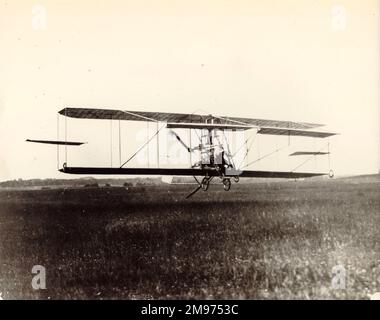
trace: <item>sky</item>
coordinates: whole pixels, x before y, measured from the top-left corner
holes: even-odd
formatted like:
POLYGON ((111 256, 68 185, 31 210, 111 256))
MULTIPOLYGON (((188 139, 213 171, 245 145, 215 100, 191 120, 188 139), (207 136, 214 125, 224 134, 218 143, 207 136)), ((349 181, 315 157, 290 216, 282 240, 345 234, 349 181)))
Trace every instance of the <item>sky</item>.
MULTIPOLYGON (((38 178, 72 178, 57 171, 57 155, 55 146, 38 145, 25 142, 26 138, 55 139, 57 135, 57 112, 66 106, 191 113, 197 110, 217 115, 324 123, 327 129, 340 134, 330 139, 332 165, 336 175, 377 173, 379 169, 380 43, 380 1, 331 0, 233 1, 52 1, 2 1, 0 6, 0 180, 38 178)), ((69 120, 69 140, 86 139, 87 144, 81 149, 70 151, 70 164, 109 165, 116 165, 129 157, 143 141, 141 133, 147 124, 121 124, 122 150, 120 158, 116 144, 118 124, 114 123, 111 131, 109 122, 69 120), (113 147, 108 146, 112 134, 113 147)), ((287 150, 264 164, 257 164, 256 169, 278 169, 291 168, 296 160, 289 159, 287 150)), ((264 138, 260 142, 261 155, 283 142, 264 138)), ((250 160, 261 156, 254 144, 250 160)), ((318 149, 327 141, 313 141, 312 146, 318 149)), ((161 148, 160 163, 169 158, 161 148)), ((60 138, 64 121, 60 119, 60 138)), ((149 165, 154 166, 154 153, 149 165)))

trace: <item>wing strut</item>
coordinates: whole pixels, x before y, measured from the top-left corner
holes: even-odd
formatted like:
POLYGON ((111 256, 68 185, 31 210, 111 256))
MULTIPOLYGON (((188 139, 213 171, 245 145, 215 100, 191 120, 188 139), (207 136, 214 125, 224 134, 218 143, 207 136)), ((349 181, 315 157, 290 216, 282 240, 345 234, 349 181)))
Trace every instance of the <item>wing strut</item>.
POLYGON ((151 137, 150 138, 147 142, 142 145, 131 157, 120 166, 120 168, 121 168, 136 156, 144 147, 148 145, 151 140, 153 140, 153 138, 165 127, 165 123, 159 130, 157 130, 155 134, 151 137))
MULTIPOLYGON (((244 167, 240 168, 241 169, 245 168, 251 165, 252 164, 257 162, 274 154, 287 147, 287 145, 285 145, 283 146, 278 148, 271 152, 266 154, 263 156, 259 157, 256 159, 243 166, 244 167)), ((295 170, 294 168, 293 172, 295 170)))
MULTIPOLYGON (((292 170, 290 171, 293 172, 302 166, 309 161, 315 157, 315 156, 313 153, 311 156, 307 158, 307 159, 297 166, 292 170)), ((329 144, 328 142, 328 144, 321 148, 318 152, 319 153, 320 153, 325 149, 327 148, 328 150, 328 155, 330 159, 329 144)), ((331 172, 330 168, 329 166, 329 169, 331 172)))

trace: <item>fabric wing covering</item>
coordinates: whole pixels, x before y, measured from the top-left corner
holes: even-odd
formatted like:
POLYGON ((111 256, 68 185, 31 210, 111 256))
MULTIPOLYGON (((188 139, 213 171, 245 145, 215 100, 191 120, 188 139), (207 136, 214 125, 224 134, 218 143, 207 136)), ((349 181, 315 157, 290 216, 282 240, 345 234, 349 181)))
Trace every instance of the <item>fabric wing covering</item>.
MULTIPOLYGON (((69 167, 65 166, 59 171, 70 174, 89 174, 112 175, 112 174, 119 175, 159 175, 182 176, 205 176, 206 174, 210 176, 219 176, 219 172, 215 170, 210 170, 190 168, 121 168, 99 167, 69 167)), ((324 175, 324 173, 315 173, 293 172, 267 171, 258 171, 244 170, 231 173, 231 176, 226 172, 226 176, 254 177, 261 178, 304 178, 324 175)))
POLYGON ((85 142, 64 141, 52 140, 42 140, 28 139, 25 141, 29 142, 47 144, 61 145, 74 146, 79 146, 85 144, 85 142))
POLYGON ((58 111, 61 115, 74 118, 93 119, 110 119, 117 120, 165 122, 174 123, 203 123, 213 121, 213 123, 221 123, 235 125, 241 125, 261 127, 300 129, 305 130, 322 126, 322 124, 318 124, 302 122, 283 121, 259 119, 234 117, 228 117, 207 115, 175 113, 155 112, 129 111, 105 109, 81 108, 75 108, 69 107, 58 111))
POLYGON ((315 138, 325 138, 331 136, 336 135, 336 133, 326 132, 311 131, 305 130, 290 129, 284 128, 271 128, 263 127, 258 130, 259 135, 260 134, 273 135, 294 136, 312 137, 315 138))
POLYGON ((298 152, 292 152, 294 153, 290 154, 290 156, 294 156, 311 155, 327 155, 331 153, 329 152, 325 152, 317 151, 319 152, 307 151, 296 151, 298 152))

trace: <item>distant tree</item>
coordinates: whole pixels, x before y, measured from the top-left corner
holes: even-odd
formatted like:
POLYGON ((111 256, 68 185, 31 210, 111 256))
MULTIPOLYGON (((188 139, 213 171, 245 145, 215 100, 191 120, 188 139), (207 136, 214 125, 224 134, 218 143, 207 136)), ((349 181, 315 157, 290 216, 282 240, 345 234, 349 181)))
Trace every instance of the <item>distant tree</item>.
POLYGON ((85 188, 98 188, 99 187, 98 183, 94 182, 96 183, 89 183, 84 185, 85 188))

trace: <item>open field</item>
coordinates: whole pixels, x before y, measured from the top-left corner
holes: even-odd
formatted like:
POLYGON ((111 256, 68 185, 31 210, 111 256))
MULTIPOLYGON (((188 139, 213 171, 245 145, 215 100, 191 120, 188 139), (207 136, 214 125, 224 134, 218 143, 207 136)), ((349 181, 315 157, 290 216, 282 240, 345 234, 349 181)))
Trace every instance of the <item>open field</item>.
POLYGON ((310 298, 314 299, 335 298, 367 298, 369 294, 380 291, 380 178, 375 176, 371 179, 349 179, 321 181, 295 181, 232 185, 231 192, 224 192, 221 185, 211 186, 207 194, 200 192, 188 200, 183 198, 193 187, 188 185, 170 185, 137 187, 91 188, 36 190, 0 190, 0 290, 4 299, 21 298, 25 299, 152 298, 232 298, 253 299, 260 298, 310 298), (47 274, 47 289, 36 291, 31 288, 32 265, 45 265, 47 274), (330 289, 333 267, 339 263, 347 269, 346 290, 330 289))

